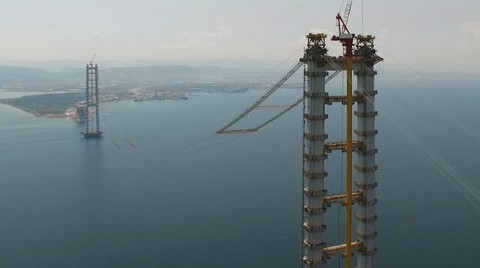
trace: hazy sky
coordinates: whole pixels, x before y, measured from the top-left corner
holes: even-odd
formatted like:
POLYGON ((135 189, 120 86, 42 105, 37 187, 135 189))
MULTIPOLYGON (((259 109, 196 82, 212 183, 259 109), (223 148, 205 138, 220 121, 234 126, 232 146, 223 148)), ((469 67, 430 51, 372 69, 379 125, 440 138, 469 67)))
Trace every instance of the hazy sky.
MULTIPOLYGON (((290 56, 300 57, 305 41, 304 35, 310 31, 324 31, 330 35, 335 32, 335 16, 343 0, 136 0, 3 0, 0 9, 0 61, 15 60, 89 59, 94 52, 101 60, 234 58, 254 58, 280 61, 290 56)), ((380 55, 423 68, 480 68, 480 0, 364 0, 364 33, 376 34, 376 43, 380 55)), ((354 33, 361 33, 362 0, 354 0, 349 26, 354 33)), ((334 54, 339 44, 333 44, 328 46, 334 54)))

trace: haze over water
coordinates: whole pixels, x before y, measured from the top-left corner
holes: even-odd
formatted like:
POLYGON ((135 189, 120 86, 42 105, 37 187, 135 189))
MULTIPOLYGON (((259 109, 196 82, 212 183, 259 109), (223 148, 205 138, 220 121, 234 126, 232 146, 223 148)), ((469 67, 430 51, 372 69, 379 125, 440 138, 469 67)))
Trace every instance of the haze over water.
MULTIPOLYGON (((301 106, 257 133, 237 136, 213 135, 216 131, 260 96, 261 92, 254 91, 243 94, 198 94, 187 101, 129 102, 108 103, 101 106, 102 126, 105 136, 100 140, 83 140, 79 134, 84 128, 68 120, 37 118, 7 106, 0 105, 0 213, 0 267, 299 267, 301 251, 301 204, 302 126, 301 106)), ((378 80, 377 110, 378 148, 379 248, 378 267, 466 267, 476 262, 476 244, 479 239, 480 210, 475 205, 480 203, 480 172, 479 168, 480 128, 478 121, 480 93, 472 80, 399 80, 386 78, 378 80)), ((340 192, 340 154, 333 153, 327 161, 329 193, 340 192)), ((329 141, 340 140, 341 124, 339 107, 327 107, 329 141)), ((337 208, 332 206, 328 212, 329 244, 335 244, 337 239, 337 208)), ((300 89, 284 89, 276 99, 283 104, 301 97, 300 89)), ((337 260, 331 259, 328 267, 338 267, 337 260)))

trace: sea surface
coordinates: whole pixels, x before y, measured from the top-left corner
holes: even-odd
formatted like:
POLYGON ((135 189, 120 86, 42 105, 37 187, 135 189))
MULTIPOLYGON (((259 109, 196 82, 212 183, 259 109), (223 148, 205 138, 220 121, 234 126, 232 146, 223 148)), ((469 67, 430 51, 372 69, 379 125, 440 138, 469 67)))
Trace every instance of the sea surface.
MULTIPOLYGON (((257 133, 228 136, 214 133, 263 94, 255 90, 241 94, 191 94, 188 101, 114 102, 101 105, 101 125, 105 136, 98 140, 84 140, 80 134, 84 127, 66 119, 39 118, 5 105, 0 106, 0 267, 10 268, 123 267, 300 267, 301 250, 302 128, 302 106, 297 108, 257 133)), ((413 77, 409 78, 387 77, 377 81, 378 166, 378 267, 473 267, 477 264, 480 214, 480 89, 474 79, 413 77)), ((327 160, 329 194, 341 192, 344 163, 341 154, 335 152, 327 160)), ((333 206, 327 212, 329 246, 343 241, 344 209, 333 206)), ((342 106, 327 107, 329 141, 341 140, 344 127, 342 106)), ((301 89, 282 89, 269 104, 289 104, 301 97, 301 89)), ((272 115, 276 110, 260 109, 239 125, 251 127, 272 115)), ((329 88, 333 95, 342 93, 338 81, 329 88)), ((338 267, 343 263, 332 257, 327 267, 338 267)))

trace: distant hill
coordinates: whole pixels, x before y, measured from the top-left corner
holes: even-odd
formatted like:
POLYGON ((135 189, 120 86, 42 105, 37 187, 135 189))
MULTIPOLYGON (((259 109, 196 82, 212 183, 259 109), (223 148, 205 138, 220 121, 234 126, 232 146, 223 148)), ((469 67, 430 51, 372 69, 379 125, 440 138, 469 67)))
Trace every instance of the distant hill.
POLYGON ((141 83, 163 81, 202 81, 210 81, 215 82, 229 80, 258 80, 266 70, 240 68, 236 69, 230 68, 223 68, 211 66, 196 66, 192 67, 188 66, 143 66, 141 67, 112 68, 102 71, 104 79, 110 79, 116 81, 122 80, 123 79, 129 82, 141 83))
POLYGON ((0 86, 21 86, 25 85, 46 84, 52 83, 56 80, 52 74, 46 71, 40 69, 24 67, 8 66, 0 66, 0 86))
MULTIPOLYGON (((283 74, 285 70, 274 70, 251 68, 226 68, 210 66, 153 66, 121 67, 103 68, 99 65, 100 81, 102 85, 123 84, 134 86, 146 86, 154 84, 167 82, 172 83, 215 82, 230 83, 228 82, 237 83, 241 81, 248 81, 275 80, 283 74)), ((49 71, 37 68, 24 67, 18 66, 0 66, 0 88, 8 88, 31 89, 40 90, 49 88, 53 89, 78 88, 83 88, 85 81, 85 71, 84 67, 71 67, 62 69, 58 71, 49 71)))

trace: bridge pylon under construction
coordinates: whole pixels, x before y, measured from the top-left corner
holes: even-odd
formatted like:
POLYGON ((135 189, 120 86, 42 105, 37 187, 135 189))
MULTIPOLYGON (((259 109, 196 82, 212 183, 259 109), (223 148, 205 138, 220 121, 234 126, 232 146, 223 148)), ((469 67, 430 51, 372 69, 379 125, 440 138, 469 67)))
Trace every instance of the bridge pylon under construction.
POLYGON ((333 36, 331 40, 341 42, 343 49, 343 56, 330 56, 326 47, 326 35, 322 33, 311 33, 307 35, 307 46, 299 62, 251 106, 217 132, 221 134, 241 134, 255 132, 271 123, 301 103, 304 104, 303 188, 302 237, 303 241, 302 260, 304 268, 326 267, 328 259, 336 255, 345 257, 346 268, 351 268, 353 255, 357 255, 356 268, 375 268, 376 242, 377 233, 376 228, 376 206, 377 202, 375 190, 378 185, 375 176, 377 168, 375 157, 377 150, 375 143, 376 130, 375 123, 376 116, 374 80, 376 73, 373 67, 383 59, 377 55, 374 46, 374 37, 370 35, 363 36, 350 33, 340 15, 337 15, 339 30, 338 36, 333 36), (236 124, 255 110, 270 107, 260 105, 278 89, 303 65, 304 69, 304 89, 303 96, 292 104, 280 106, 284 109, 274 116, 253 128, 234 128, 236 124), (327 175, 325 164, 329 153, 337 149, 346 154, 346 167, 345 178, 339 178, 346 181, 345 192, 329 194, 325 182, 327 175), (331 205, 345 205, 345 243, 337 245, 326 242, 326 213, 331 205), (346 136, 333 139, 326 133, 325 122, 328 118, 326 106, 334 104, 346 105, 346 136), (341 72, 346 72, 346 95, 335 96, 329 95, 325 85, 341 72), (353 116, 357 117, 356 130, 353 129, 353 116), (356 90, 353 90, 353 75, 356 76, 356 90), (352 159, 355 153, 357 162, 352 159), (356 112, 352 111, 356 104, 356 112))
POLYGON ((352 255, 356 255, 356 268, 375 268, 375 256, 377 252, 376 241, 377 234, 376 227, 377 216, 375 211, 377 202, 375 191, 378 184, 375 178, 377 167, 375 160, 377 149, 375 145, 375 137, 377 133, 374 122, 376 117, 374 80, 376 73, 373 66, 383 60, 376 53, 374 46, 374 37, 349 34, 347 36, 333 37, 332 40, 341 40, 345 50, 343 56, 329 56, 325 41, 327 36, 321 33, 315 34, 311 33, 307 36, 307 45, 303 58, 299 59, 307 66, 304 73, 306 84, 304 95, 304 141, 303 192, 303 267, 326 267, 328 259, 336 254, 345 257, 348 268, 352 255), (330 194, 326 188, 327 171, 324 164, 332 150, 340 150, 347 154, 346 179, 346 190, 342 193, 330 194), (346 207, 345 244, 333 245, 325 240, 327 229, 325 218, 328 208, 333 205, 341 205, 346 207), (347 120, 346 137, 338 137, 339 141, 332 142, 325 127, 325 122, 328 118, 326 107, 333 104, 347 105, 347 120), (330 96, 326 89, 330 71, 334 72, 331 76, 343 71, 347 72, 347 96, 330 96), (352 91, 352 71, 356 78, 356 90, 352 91), (356 129, 353 131, 353 114, 357 119, 356 129), (350 49, 345 45, 344 40, 350 43, 350 49), (353 164, 353 154, 357 156, 353 164), (352 114, 355 104, 357 110, 352 114))
POLYGON ((99 106, 99 101, 98 82, 99 80, 98 65, 91 62, 86 66, 86 106, 87 114, 85 122, 85 132, 82 133, 86 139, 96 138, 100 138, 103 133, 100 129, 99 106))

